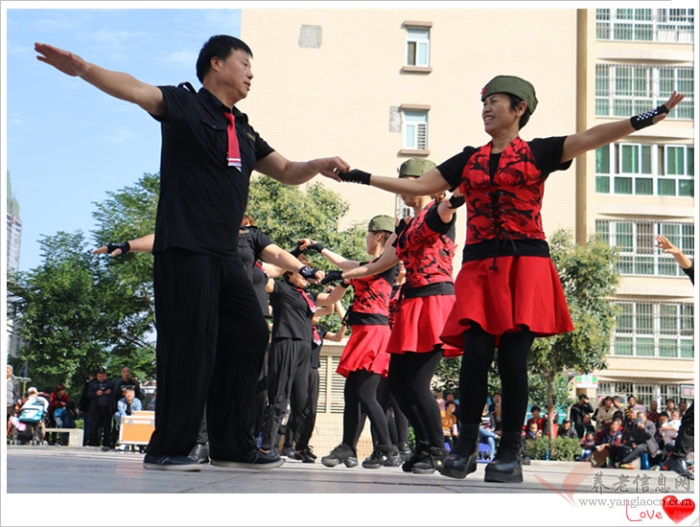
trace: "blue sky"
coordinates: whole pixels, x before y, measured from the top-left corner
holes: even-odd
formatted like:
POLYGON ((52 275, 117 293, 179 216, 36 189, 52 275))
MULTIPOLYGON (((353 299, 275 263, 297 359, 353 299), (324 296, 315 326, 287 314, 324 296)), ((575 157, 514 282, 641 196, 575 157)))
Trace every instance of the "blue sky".
POLYGON ((81 229, 88 237, 93 227, 93 203, 105 200, 108 192, 131 186, 145 173, 155 173, 159 171, 160 131, 158 123, 136 106, 107 96, 78 78, 66 76, 35 58, 34 42, 43 42, 71 51, 105 68, 127 72, 144 81, 156 85, 190 81, 197 89, 200 85, 195 76, 195 63, 201 45, 213 34, 240 35, 240 10, 170 9, 46 9, 8 8, 6 12, 7 126, 3 148, 3 178, 9 170, 14 195, 19 201, 23 228, 19 270, 35 268, 41 263, 39 240, 41 235, 52 235, 59 231, 74 232, 81 229))

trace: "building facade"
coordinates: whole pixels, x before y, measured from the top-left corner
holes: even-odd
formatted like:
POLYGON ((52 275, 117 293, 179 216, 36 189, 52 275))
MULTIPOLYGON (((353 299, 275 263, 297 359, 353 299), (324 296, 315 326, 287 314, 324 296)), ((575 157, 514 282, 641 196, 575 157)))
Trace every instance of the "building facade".
MULTIPOLYGON (((578 157, 567 171, 554 173, 548 180, 542 215, 546 233, 566 228, 580 244, 596 233, 621 249, 620 270, 623 276, 615 300, 622 308, 606 371, 595 372, 600 380, 598 392, 675 395, 683 384, 694 383, 693 289, 671 260, 653 247, 653 233, 666 234, 692 256, 694 247, 693 43, 694 23, 692 10, 458 9, 243 9, 240 36, 253 49, 253 81, 251 93, 239 105, 262 136, 288 159, 300 160, 339 155, 354 167, 382 175, 393 176, 402 162, 412 157, 428 158, 439 164, 468 146, 480 146, 488 141, 481 119, 480 89, 495 75, 508 74, 524 77, 534 84, 540 104, 520 136, 524 139, 570 134, 613 119, 627 117, 662 103, 673 88, 686 94, 686 100, 660 125, 637 132, 618 144, 578 157), (650 28, 638 19, 651 18, 650 28)), ((340 228, 364 222, 376 214, 403 214, 400 198, 377 189, 319 179, 352 205, 340 228)), ((333 372, 343 346, 324 346, 325 365, 319 411, 319 427, 338 431, 333 438, 314 443, 321 451, 340 442, 343 379, 333 372)), ((463 208, 458 215, 456 276, 465 237, 463 208)), ((323 233, 300 233, 321 239, 323 233)))
MULTIPOLYGON (((22 226, 19 203, 12 192, 10 177, 8 172, 7 181, 7 234, 6 243, 7 271, 17 271, 19 267, 20 250, 22 226)), ((21 344, 18 329, 18 321, 14 314, 14 299, 10 296, 8 291, 6 324, 7 336, 7 344, 8 356, 16 356, 21 344)))

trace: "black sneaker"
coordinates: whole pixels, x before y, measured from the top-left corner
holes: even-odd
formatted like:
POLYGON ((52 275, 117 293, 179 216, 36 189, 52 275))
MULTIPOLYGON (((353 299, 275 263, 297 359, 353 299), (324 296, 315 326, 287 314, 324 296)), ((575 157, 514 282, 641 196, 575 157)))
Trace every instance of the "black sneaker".
POLYGON ((266 454, 254 448, 241 458, 236 460, 211 460, 211 465, 226 468, 238 468, 260 470, 274 469, 282 465, 285 461, 273 453, 266 454))
POLYGON ((281 450, 280 455, 288 458, 292 460, 300 460, 295 451, 292 447, 286 447, 281 450))
POLYGON ((375 448, 370 457, 366 458, 362 463, 362 467, 368 469, 377 469, 383 466, 387 459, 385 455, 377 448, 375 448))
POLYGON ((201 471, 201 466, 191 459, 186 456, 153 456, 146 454, 143 461, 143 468, 153 470, 180 471, 201 471))
POLYGON ((348 468, 352 468, 358 465, 358 461, 355 452, 347 445, 343 443, 335 448, 326 456, 322 457, 322 465, 329 467, 334 467, 342 463, 348 468))
POLYGON ((441 471, 444 459, 448 452, 443 448, 431 446, 428 452, 425 453, 421 460, 414 464, 412 468, 412 473, 417 474, 431 474, 436 471, 441 471))
POLYGON ((316 456, 311 453, 308 447, 300 451, 295 452, 295 459, 301 460, 304 463, 315 463, 316 456))
POLYGON ((402 468, 403 472, 411 473, 414 465, 419 462, 423 460, 424 456, 428 456, 427 452, 430 446, 429 443, 418 441, 416 443, 416 447, 412 454, 410 458, 403 463, 402 468))
POLYGON ((363 468, 374 469, 379 468, 383 466, 388 467, 399 466, 400 462, 400 456, 397 447, 393 445, 385 446, 380 446, 378 445, 370 457, 364 460, 362 464, 363 468))
POLYGON ((309 445, 304 450, 307 456, 315 460, 317 459, 317 457, 313 452, 313 447, 309 445))
POLYGON ((400 458, 400 463, 403 463, 409 460, 412 456, 413 452, 408 442, 401 442, 397 445, 399 450, 400 458))
POLYGON ((204 444, 195 444, 195 445, 189 454, 188 457, 197 463, 202 464, 209 464, 209 449, 208 444, 204 444))

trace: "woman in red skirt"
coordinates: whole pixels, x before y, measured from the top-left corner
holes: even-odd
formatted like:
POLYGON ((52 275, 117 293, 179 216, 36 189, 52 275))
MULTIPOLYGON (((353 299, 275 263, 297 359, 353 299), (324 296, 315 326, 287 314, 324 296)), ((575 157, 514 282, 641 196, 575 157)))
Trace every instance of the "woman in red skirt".
MULTIPOLYGON (((346 378, 344 390, 343 436, 342 443, 321 459, 325 466, 333 467, 342 463, 351 468, 358 464, 356 447, 364 420, 363 413, 368 416, 375 432, 378 443, 372 455, 362 463, 364 468, 379 468, 383 466, 396 466, 399 462, 399 453, 396 445, 392 445, 385 411, 377 400, 377 389, 380 379, 387 376, 389 364, 389 356, 386 350, 390 334, 388 322, 390 296, 398 268, 394 266, 375 276, 340 283, 334 292, 353 286, 354 297, 350 310, 346 316, 347 322, 352 328, 352 333, 345 347, 336 372, 346 378)), ((393 234, 394 220, 391 216, 376 216, 370 220, 366 240, 367 251, 375 260, 383 253, 388 239, 393 234)), ((349 260, 310 240, 303 239, 300 248, 315 250, 341 269, 350 269, 360 266, 362 262, 349 260)), ((329 271, 322 284, 340 279, 341 271, 329 271)))
MULTIPOLYGON (((443 345, 440 335, 455 302, 452 261, 455 249, 455 210, 465 202, 459 194, 445 201, 442 194, 434 197, 402 195, 403 202, 414 210, 414 216, 403 220, 397 228, 398 236, 377 261, 342 273, 345 279, 366 276, 382 271, 403 261, 406 269, 406 282, 403 286, 387 350, 391 355, 388 380, 392 394, 414 429, 416 437, 416 448, 412 457, 403 464, 403 471, 421 474, 429 474, 440 468, 446 453, 440 411, 431 390, 430 383, 442 357, 454 357, 462 354, 461 346, 443 345)), ((432 161, 415 158, 402 163, 398 177, 415 179, 436 166, 432 161)))
POLYGON ((457 301, 444 328, 442 339, 449 344, 463 347, 465 351, 460 374, 460 436, 457 446, 444 460, 442 475, 461 478, 476 470, 479 423, 487 395, 487 373, 498 347, 498 367, 502 385, 502 439, 495 459, 486 466, 485 480, 496 482, 522 482, 522 468, 519 454, 521 434, 528 398, 527 360, 534 337, 554 335, 574 330, 560 281, 551 260, 540 216, 545 179, 554 171, 567 169, 575 157, 622 138, 641 128, 657 123, 684 98, 674 91, 665 104, 649 112, 628 119, 602 124, 573 135, 523 141, 518 134, 538 105, 534 87, 523 79, 511 76, 496 76, 481 91, 483 127, 492 140, 480 148, 469 147, 416 180, 381 177, 357 170, 337 175, 339 180, 367 184, 395 193, 421 195, 431 195, 444 190, 460 188, 467 201, 467 234, 462 267, 455 283, 457 301))

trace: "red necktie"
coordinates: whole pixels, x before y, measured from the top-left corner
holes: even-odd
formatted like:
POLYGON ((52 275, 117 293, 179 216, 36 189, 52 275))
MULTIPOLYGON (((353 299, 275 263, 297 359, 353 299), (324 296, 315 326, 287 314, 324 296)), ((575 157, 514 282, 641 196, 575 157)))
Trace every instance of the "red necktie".
POLYGON ((228 152, 227 156, 228 166, 238 167, 239 171, 242 167, 239 146, 235 126, 235 118, 233 114, 229 112, 223 112, 229 123, 227 128, 228 138, 228 152))
POLYGON ((297 290, 303 297, 307 303, 310 309, 311 313, 315 313, 316 311, 316 306, 314 302, 313 301, 302 288, 297 288, 297 290))
POLYGON ((323 339, 321 338, 317 328, 316 326, 312 326, 313 334, 313 340, 314 344, 319 345, 323 344, 323 339))

